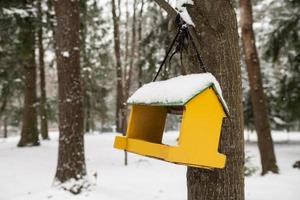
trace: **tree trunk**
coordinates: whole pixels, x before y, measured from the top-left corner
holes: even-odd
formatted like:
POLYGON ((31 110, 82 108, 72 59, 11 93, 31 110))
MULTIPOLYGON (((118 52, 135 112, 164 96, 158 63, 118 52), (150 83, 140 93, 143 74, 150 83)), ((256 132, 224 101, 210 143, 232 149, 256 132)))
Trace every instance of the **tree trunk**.
POLYGON ((123 125, 123 120, 125 116, 124 99, 123 89, 122 76, 121 56, 120 47, 120 34, 119 30, 120 24, 120 20, 118 16, 116 14, 116 7, 115 0, 112 0, 112 10, 113 20, 114 40, 114 46, 116 65, 116 71, 117 85, 116 106, 116 124, 117 132, 118 132, 122 133, 124 124, 123 125))
POLYGON ((73 178, 73 179, 77 180, 82 178, 86 175, 86 171, 84 149, 83 124, 83 118, 82 89, 80 71, 80 45, 79 32, 80 28, 79 11, 79 2, 71 0, 62 0, 58 1, 54 1, 54 6, 56 15, 57 23, 55 39, 56 39, 56 53, 57 61, 58 81, 59 103, 59 129, 60 133, 59 138, 59 146, 57 170, 55 176, 58 181, 64 182, 73 178))
MULTIPOLYGON (((239 52, 237 24, 235 12, 231 1, 215 0, 217 1, 201 0, 194 0, 194 5, 188 6, 188 10, 195 24, 196 37, 198 37, 201 48, 201 53, 205 64, 209 72, 215 75, 222 88, 224 97, 228 105, 230 113, 230 119, 224 119, 223 124, 219 151, 227 155, 226 165, 224 169, 215 169, 211 170, 188 167, 187 174, 188 200, 193 200, 244 200, 244 149, 243 126, 242 91, 241 82, 241 72, 239 52)), ((189 64, 185 72, 191 73, 199 71, 199 65, 194 51, 189 50, 189 64)))
MULTIPOLYGON (((199 46, 201 46, 201 53, 205 64, 209 72, 215 75, 220 84, 223 91, 223 95, 229 108, 230 114, 230 121, 228 118, 224 119, 220 144, 219 151, 227 155, 226 165, 224 169, 212 169, 212 170, 188 167, 187 174, 187 178, 188 200, 244 200, 244 149, 243 126, 242 91, 238 38, 237 23, 233 5, 231 1, 215 0, 217 1, 203 0, 194 0, 194 5, 188 5, 188 11, 195 25, 195 30, 189 27, 191 34, 196 41, 196 46, 200 51, 199 46)), ((188 73, 200 72, 199 65, 195 53, 190 46, 188 52, 188 59, 184 59, 185 71, 188 73)), ((158 4, 168 12, 170 16, 174 18, 177 13, 164 0, 155 0, 158 4)))
MULTIPOLYGON (((124 96, 124 101, 126 101, 127 100, 129 96, 133 73, 133 69, 136 57, 135 58, 136 48, 136 4, 137 4, 136 0, 134 0, 133 3, 133 14, 132 18, 131 35, 131 49, 129 61, 129 68, 125 70, 125 79, 124 96)), ((123 134, 125 134, 127 126, 127 115, 128 111, 126 106, 124 106, 124 113, 125 117, 123 119, 123 134)), ((125 151, 125 165, 127 165, 127 154, 125 151)))
POLYGON ((39 0, 37 6, 38 4, 38 17, 39 21, 38 38, 39 62, 40 82, 40 93, 41 91, 40 98, 40 122, 41 120, 40 129, 42 139, 46 140, 49 139, 48 130, 48 124, 47 109, 46 90, 45 71, 44 56, 43 37, 42 13, 41 4, 41 0, 39 0))
POLYGON ((135 52, 136 54, 136 0, 134 0, 133 5, 133 10, 132 23, 131 32, 132 36, 131 41, 131 45, 130 60, 129 67, 128 71, 126 71, 125 87, 124 96, 124 100, 126 100, 129 96, 130 89, 132 77, 133 75, 133 67, 136 57, 135 52))
MULTIPOLYGON (((17 147, 30 146, 35 146, 39 145, 39 141, 37 125, 37 111, 36 105, 37 101, 36 90, 36 75, 35 50, 34 45, 35 47, 35 38, 33 20, 33 16, 30 15, 24 18, 20 19, 20 32, 19 39, 21 44, 20 47, 20 56, 24 67, 25 79, 25 92, 23 113, 22 120, 22 124, 21 137, 17 147)), ((32 6, 32 2, 24 0, 23 3, 25 9, 28 6, 32 6)))
MULTIPOLYGON (((132 81, 134 63, 136 58, 135 59, 136 45, 136 0, 134 0, 133 5, 132 28, 131 31, 132 36, 131 41, 131 49, 130 56, 129 69, 125 71, 125 78, 124 97, 123 97, 125 102, 128 99, 131 85, 131 79, 132 81)), ((127 7, 126 18, 126 39, 125 48, 126 52, 125 55, 126 65, 128 61, 128 56, 129 52, 128 51, 129 30, 128 23, 129 19, 128 4, 128 0, 126 6, 127 7)), ((126 134, 127 122, 127 115, 128 111, 126 106, 124 106, 124 116, 122 124, 123 124, 123 130, 122 132, 124 136, 126 134)), ((128 156, 126 151, 125 150, 124 164, 127 165, 128 163, 128 156)))
POLYGON ((85 105, 86 103, 85 108, 85 133, 90 133, 92 130, 93 132, 92 127, 93 123, 91 113, 91 103, 90 96, 89 94, 85 94, 85 105))
POLYGON ((4 123, 3 122, 4 130, 4 138, 7 138, 8 136, 8 129, 7 131, 8 123, 8 117, 6 116, 4 116, 4 121, 3 119, 4 123))
MULTIPOLYGON (((2 105, 0 107, 0 121, 3 117, 3 137, 6 138, 7 138, 7 135, 8 131, 7 133, 8 119, 8 115, 5 111, 7 106, 7 102, 8 96, 4 96, 3 100, 2 101, 2 105)), ((5 84, 3 87, 2 91, 0 91, 4 93, 4 91, 8 92, 10 90, 9 88, 9 84, 5 84)), ((1 127, 1 122, 0 124, 0 129, 1 127)))
POLYGON ((125 30, 125 50, 124 67, 124 72, 126 72, 122 74, 125 75, 125 77, 123 76, 123 82, 124 84, 126 80, 126 73, 128 68, 129 52, 129 3, 128 1, 130 0, 126 0, 126 13, 125 30))
MULTIPOLYGON (((137 42, 138 40, 138 45, 137 58, 140 59, 141 59, 142 49, 142 30, 143 16, 144 4, 144 0, 141 0, 141 6, 138 18, 138 28, 137 33, 138 31, 138 37, 137 42)), ((138 87, 141 87, 142 85, 143 68, 142 64, 140 63, 138 63, 138 87)))
POLYGON ((252 24, 253 24, 252 9, 251 0, 240 0, 241 25, 242 29, 242 39, 245 58, 250 86, 250 92, 253 111, 255 128, 257 133, 258 139, 258 145, 261 157, 262 175, 266 174, 269 171, 276 173, 278 173, 278 168, 276 162, 276 160, 271 132, 269 123, 268 114, 265 97, 263 90, 262 78, 261 76, 259 59, 255 43, 255 38, 253 29, 252 24))
MULTIPOLYGON (((86 133, 90 133, 92 126, 93 120, 92 122, 91 113, 91 106, 92 108, 91 102, 90 89, 90 85, 91 79, 90 81, 91 72, 88 70, 83 70, 83 79, 82 83, 84 99, 83 101, 84 113, 84 120, 85 118, 84 125, 84 132, 86 133)), ((81 46, 81 61, 82 65, 81 66, 83 69, 87 67, 90 67, 89 61, 87 53, 86 41, 87 29, 86 25, 87 17, 87 4, 86 0, 80 0, 80 10, 81 16, 80 21, 81 19, 80 26, 81 46)))

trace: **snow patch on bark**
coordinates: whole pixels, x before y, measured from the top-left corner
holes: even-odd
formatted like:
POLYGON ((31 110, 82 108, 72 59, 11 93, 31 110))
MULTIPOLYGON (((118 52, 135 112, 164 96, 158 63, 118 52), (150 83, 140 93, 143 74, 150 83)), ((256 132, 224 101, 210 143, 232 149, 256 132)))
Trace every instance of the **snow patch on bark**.
POLYGON ((64 51, 61 53, 63 57, 68 58, 70 57, 70 53, 68 51, 64 51))

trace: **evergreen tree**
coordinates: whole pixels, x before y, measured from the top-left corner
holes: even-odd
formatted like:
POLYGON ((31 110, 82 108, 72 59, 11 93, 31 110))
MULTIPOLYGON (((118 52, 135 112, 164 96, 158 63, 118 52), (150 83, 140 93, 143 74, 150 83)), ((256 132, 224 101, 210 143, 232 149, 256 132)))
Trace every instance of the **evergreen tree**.
POLYGON ((16 7, 20 6, 18 2, 14 1, 0 1, 0 22, 1 26, 0 35, 0 97, 0 120, 3 126, 3 136, 7 138, 7 126, 14 123, 14 125, 19 125, 20 117, 17 115, 20 114, 21 109, 21 105, 15 103, 22 100, 24 87, 23 68, 19 57, 18 38, 18 34, 20 30, 18 25, 17 20, 20 16, 14 12, 16 7))
POLYGON ((101 129, 107 127, 108 114, 107 97, 109 91, 112 91, 112 79, 113 75, 112 59, 110 47, 111 40, 108 36, 109 30, 109 25, 103 15, 103 10, 96 0, 92 0, 87 2, 81 0, 81 36, 82 44, 81 46, 82 50, 81 65, 83 81, 84 95, 85 121, 85 131, 88 132, 95 129, 95 119, 99 119, 101 127, 101 129))
POLYGON ((280 69, 281 76, 278 82, 277 101, 275 105, 277 116, 285 122, 288 129, 293 127, 293 123, 298 122, 299 125, 300 118, 299 114, 300 110, 300 72, 300 16, 299 14, 300 10, 300 1, 296 0, 290 0, 285 2, 279 7, 275 7, 273 17, 273 23, 276 24, 274 30, 269 35, 264 54, 265 58, 270 60, 275 66, 280 64, 281 71, 280 69))

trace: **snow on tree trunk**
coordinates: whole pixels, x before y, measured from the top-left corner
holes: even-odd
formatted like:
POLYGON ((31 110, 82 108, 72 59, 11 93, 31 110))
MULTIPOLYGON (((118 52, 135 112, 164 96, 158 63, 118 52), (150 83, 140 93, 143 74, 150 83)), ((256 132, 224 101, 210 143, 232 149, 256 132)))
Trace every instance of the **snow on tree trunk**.
MULTIPOLYGON (((65 182, 72 179, 78 180, 83 178, 86 174, 85 158, 84 151, 83 122, 83 116, 82 89, 80 71, 80 52, 79 31, 80 27, 79 12, 79 2, 70 0, 62 0, 58 1, 54 1, 54 6, 57 20, 56 35, 56 52, 59 89, 59 140, 58 163, 55 177, 60 182, 65 182)), ((71 188, 72 192, 76 193, 80 192, 80 188, 71 188)))
POLYGON ((240 0, 240 12, 242 33, 242 37, 243 47, 245 55, 245 59, 247 67, 248 75, 250 86, 250 92, 253 111, 254 117, 255 128, 257 133, 258 141, 258 145, 261 158, 262 170, 262 175, 266 174, 269 171, 276 173, 278 173, 278 168, 276 163, 276 159, 270 127, 267 108, 266 104, 265 95, 263 91, 262 77, 261 76, 259 59, 255 43, 255 38, 253 28, 252 26, 253 22, 252 11, 252 7, 251 0, 240 0))

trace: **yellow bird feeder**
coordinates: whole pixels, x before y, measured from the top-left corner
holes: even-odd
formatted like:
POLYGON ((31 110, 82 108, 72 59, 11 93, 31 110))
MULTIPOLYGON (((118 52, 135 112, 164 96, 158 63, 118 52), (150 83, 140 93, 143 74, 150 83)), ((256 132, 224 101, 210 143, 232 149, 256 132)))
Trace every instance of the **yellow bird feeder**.
POLYGON ((176 77, 165 81, 153 82, 145 85, 139 89, 128 99, 128 103, 132 105, 126 136, 116 136, 114 146, 115 148, 142 155, 155 158, 174 163, 179 164, 202 168, 224 168, 225 164, 226 156, 218 152, 219 141, 221 132, 223 118, 227 115, 228 111, 227 106, 222 96, 220 87, 214 76, 209 73, 202 73, 176 77), (169 146, 162 143, 162 140, 166 118, 168 113, 182 114, 182 120, 180 129, 180 133, 177 146, 169 146))

